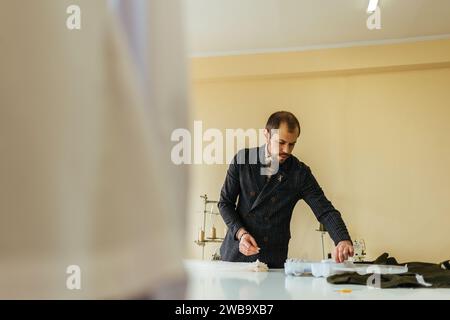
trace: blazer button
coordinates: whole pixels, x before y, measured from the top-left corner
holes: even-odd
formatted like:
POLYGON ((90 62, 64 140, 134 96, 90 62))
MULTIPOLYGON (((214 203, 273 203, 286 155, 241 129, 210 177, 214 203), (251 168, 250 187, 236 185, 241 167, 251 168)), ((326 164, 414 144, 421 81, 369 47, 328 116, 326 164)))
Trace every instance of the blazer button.
POLYGON ((271 199, 272 203, 275 203, 276 201, 276 197, 272 197, 271 199))
POLYGON ((250 197, 251 195, 252 197, 256 195, 257 194, 253 191, 251 191, 250 193, 250 197))
POLYGON ((264 236, 264 242, 268 242, 268 237, 266 236, 264 236))

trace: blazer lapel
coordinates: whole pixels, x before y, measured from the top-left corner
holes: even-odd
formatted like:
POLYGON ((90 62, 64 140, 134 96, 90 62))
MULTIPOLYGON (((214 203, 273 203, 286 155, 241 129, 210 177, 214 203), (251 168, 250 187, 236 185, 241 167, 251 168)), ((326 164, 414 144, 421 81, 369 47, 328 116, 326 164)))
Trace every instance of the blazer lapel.
POLYGON ((265 153, 264 149, 265 145, 256 148, 256 154, 250 155, 249 164, 250 169, 251 179, 259 195, 265 184, 265 176, 263 177, 260 173, 262 165, 262 160, 260 159, 264 159, 265 155, 265 153))
POLYGON ((257 191, 258 194, 260 194, 264 187, 265 183, 265 176, 261 176, 260 173, 261 165, 259 164, 255 164, 257 165, 250 165, 251 177, 254 187, 257 191))
MULTIPOLYGON (((269 181, 265 184, 261 192, 259 193, 250 210, 251 211, 257 207, 259 205, 264 202, 264 200, 268 197, 279 187, 283 184, 285 183, 288 178, 288 175, 280 168, 278 172, 278 173, 271 177, 269 181)), ((256 173, 260 175, 260 172, 256 173)))

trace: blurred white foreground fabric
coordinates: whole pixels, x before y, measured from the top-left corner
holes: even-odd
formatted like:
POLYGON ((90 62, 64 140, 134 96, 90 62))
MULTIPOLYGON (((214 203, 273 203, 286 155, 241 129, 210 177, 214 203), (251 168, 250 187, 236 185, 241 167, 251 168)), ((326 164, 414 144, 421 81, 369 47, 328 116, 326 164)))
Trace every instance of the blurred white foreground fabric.
POLYGON ((67 9, 74 1, 58 0, 1 0, 0 15, 0 299, 17 299, 128 298, 152 293, 162 284, 182 278, 182 246, 187 175, 184 168, 174 166, 170 161, 170 132, 175 128, 187 126, 186 83, 179 17, 180 11, 178 1, 149 1, 148 21, 163 21, 159 27, 149 24, 146 36, 151 38, 152 46, 145 57, 148 62, 145 80, 138 76, 124 34, 104 0, 76 0, 81 9, 82 30, 66 29, 67 9), (81 269, 81 290, 68 290, 66 268, 77 264, 81 269))

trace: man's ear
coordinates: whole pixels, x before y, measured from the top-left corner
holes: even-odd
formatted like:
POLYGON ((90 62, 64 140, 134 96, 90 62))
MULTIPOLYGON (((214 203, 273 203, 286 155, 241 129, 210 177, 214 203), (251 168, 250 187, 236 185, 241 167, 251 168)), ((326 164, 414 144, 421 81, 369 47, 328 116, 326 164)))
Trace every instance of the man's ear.
POLYGON ((266 139, 267 143, 270 139, 270 135, 268 130, 266 129, 268 128, 264 128, 264 135, 266 139))

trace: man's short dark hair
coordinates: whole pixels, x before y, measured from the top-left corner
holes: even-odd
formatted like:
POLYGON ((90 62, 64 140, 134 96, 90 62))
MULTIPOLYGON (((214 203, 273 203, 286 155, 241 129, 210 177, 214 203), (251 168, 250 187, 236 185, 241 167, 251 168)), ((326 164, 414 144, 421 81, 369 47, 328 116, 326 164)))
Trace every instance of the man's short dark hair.
POLYGON ((279 129, 281 123, 286 123, 288 127, 288 131, 290 132, 294 132, 297 127, 298 129, 298 135, 300 135, 301 128, 298 120, 293 113, 286 111, 280 111, 273 113, 269 118, 266 125, 266 129, 270 132, 271 129, 279 129))

